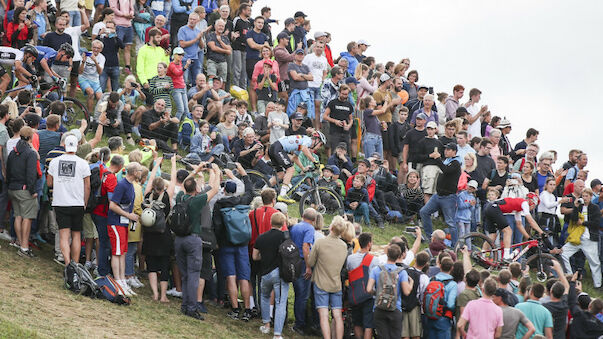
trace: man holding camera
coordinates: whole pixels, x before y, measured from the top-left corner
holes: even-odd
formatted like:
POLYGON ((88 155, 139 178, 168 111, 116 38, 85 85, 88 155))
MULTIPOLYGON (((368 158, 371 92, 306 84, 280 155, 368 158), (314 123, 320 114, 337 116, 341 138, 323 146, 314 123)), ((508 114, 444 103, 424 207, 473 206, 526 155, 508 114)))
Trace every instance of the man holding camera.
POLYGON ((158 147, 166 152, 177 152, 178 128, 179 121, 176 117, 171 117, 170 112, 165 110, 166 103, 163 99, 159 99, 154 104, 153 109, 144 112, 142 116, 141 127, 141 136, 148 139, 155 140, 158 147), (168 138, 171 142, 171 148, 167 145, 168 138))
POLYGON ((79 67, 78 73, 80 74, 78 79, 80 87, 87 97, 87 105, 88 111, 92 111, 94 104, 94 99, 99 101, 103 92, 100 85, 100 74, 102 73, 106 58, 100 53, 105 45, 99 40, 94 40, 92 43, 92 52, 87 52, 83 53, 82 60, 79 67))
POLYGON ((99 100, 95 108, 94 119, 95 123, 104 125, 104 134, 109 137, 114 136, 119 136, 123 129, 122 122, 122 114, 124 106, 123 102, 120 101, 120 95, 116 92, 111 92, 109 93, 105 93, 99 100))

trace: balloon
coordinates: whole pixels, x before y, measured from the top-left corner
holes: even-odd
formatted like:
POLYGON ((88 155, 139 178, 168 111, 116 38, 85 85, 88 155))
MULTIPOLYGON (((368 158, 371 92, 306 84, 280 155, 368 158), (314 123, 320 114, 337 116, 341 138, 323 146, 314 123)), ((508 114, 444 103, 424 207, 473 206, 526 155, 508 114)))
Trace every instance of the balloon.
POLYGON ((402 102, 400 103, 404 104, 408 101, 409 97, 409 95, 407 91, 405 90, 402 90, 396 94, 402 99, 402 102))

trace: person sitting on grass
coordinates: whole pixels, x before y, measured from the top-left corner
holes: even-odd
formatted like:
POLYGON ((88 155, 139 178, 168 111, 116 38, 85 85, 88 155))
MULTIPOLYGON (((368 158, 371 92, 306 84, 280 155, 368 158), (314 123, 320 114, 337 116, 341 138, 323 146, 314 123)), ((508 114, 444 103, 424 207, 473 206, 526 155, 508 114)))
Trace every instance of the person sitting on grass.
POLYGON ((370 223, 369 214, 369 208, 368 191, 364 187, 366 180, 366 176, 359 174, 354 177, 353 182, 353 186, 347 191, 345 200, 346 210, 353 214, 355 222, 359 222, 362 221, 367 227, 370 223))

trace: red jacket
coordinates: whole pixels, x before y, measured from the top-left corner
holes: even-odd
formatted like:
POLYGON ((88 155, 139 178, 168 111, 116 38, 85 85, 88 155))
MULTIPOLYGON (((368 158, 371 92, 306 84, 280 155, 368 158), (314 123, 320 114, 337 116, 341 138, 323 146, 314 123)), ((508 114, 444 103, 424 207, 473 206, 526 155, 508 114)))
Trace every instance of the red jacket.
MULTIPOLYGON (((367 185, 366 183, 366 188, 368 192, 369 197, 369 201, 372 202, 375 193, 376 185, 375 181, 370 177, 366 176, 368 181, 369 181, 367 185)), ((354 175, 348 178, 345 186, 346 192, 351 188, 353 184, 353 180, 356 174, 354 174, 354 175)))
POLYGON ((11 47, 16 48, 21 48, 27 42, 31 39, 33 35, 33 31, 30 32, 29 28, 26 25, 20 32, 18 29, 19 24, 11 22, 7 26, 7 39, 11 47))
MULTIPOLYGON (((279 211, 270 206, 263 206, 251 211, 249 214, 249 216, 252 228, 252 237, 249 243, 249 251, 251 252, 254 246, 256 239, 262 234, 270 230, 272 226, 271 225, 271 218, 274 213, 279 211)), ((284 225, 281 231, 286 231, 288 226, 284 225)))
POLYGON ((325 56, 329 65, 332 67, 334 67, 333 57, 332 56, 332 52, 329 45, 325 45, 325 56))

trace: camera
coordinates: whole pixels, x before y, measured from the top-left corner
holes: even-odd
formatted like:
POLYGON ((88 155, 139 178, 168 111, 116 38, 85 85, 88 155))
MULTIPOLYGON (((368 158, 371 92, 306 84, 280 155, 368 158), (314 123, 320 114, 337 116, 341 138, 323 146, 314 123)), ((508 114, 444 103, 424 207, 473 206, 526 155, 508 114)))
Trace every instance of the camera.
POLYGON ((580 198, 577 200, 578 204, 584 204, 584 199, 582 198, 580 198))
POLYGON ((26 17, 27 20, 31 21, 32 20, 31 15, 27 14, 26 17))
POLYGON ((227 162, 225 167, 230 170, 233 170, 237 168, 236 163, 232 162, 227 162))
POLYGON ((172 158, 174 155, 174 153, 164 153, 163 158, 164 156, 164 159, 168 160, 172 158))
POLYGON ((376 164, 380 166, 383 165, 383 160, 379 159, 375 159, 374 162, 376 164))
POLYGON ((414 233, 416 229, 416 227, 406 227, 406 232, 410 233, 414 233))
POLYGON ((117 110, 115 109, 107 109, 106 113, 106 117, 109 122, 109 126, 113 126, 117 120, 117 110))

